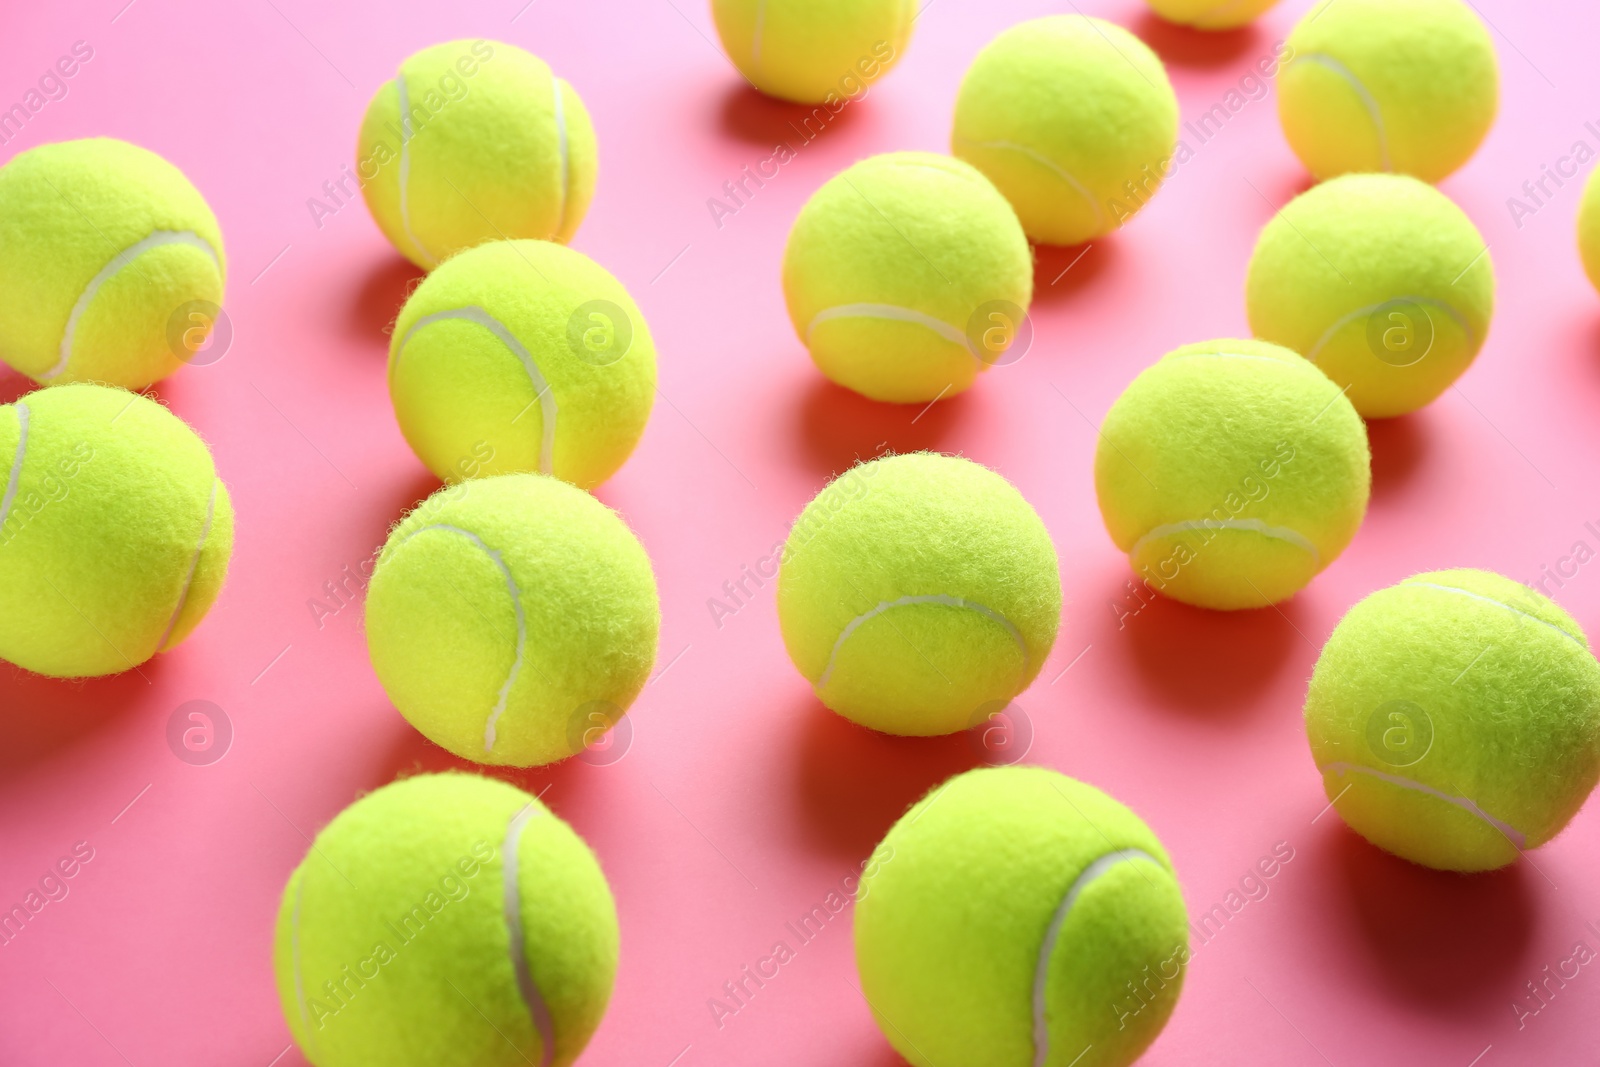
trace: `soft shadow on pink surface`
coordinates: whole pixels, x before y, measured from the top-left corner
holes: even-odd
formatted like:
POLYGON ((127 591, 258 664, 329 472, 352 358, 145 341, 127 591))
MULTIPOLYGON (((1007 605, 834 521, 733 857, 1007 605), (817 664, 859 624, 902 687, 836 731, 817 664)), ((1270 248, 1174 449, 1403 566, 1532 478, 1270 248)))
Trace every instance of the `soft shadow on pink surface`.
POLYGON ((1094 287, 1120 257, 1118 237, 1114 233, 1077 246, 1033 245, 1034 267, 1033 305, 1047 307, 1065 302, 1094 287))
POLYGON ((1242 59, 1270 53, 1271 47, 1259 25, 1253 22, 1237 28, 1213 31, 1200 30, 1170 22, 1145 9, 1134 18, 1129 29, 1158 55, 1166 65, 1198 69, 1227 67, 1242 59))
MULTIPOLYGON (((370 785, 373 789, 392 781, 422 774, 454 771, 484 775, 507 782, 535 795, 552 788, 565 792, 571 787, 575 788, 595 770, 575 757, 544 767, 523 768, 485 765, 462 759, 435 744, 413 728, 407 727, 389 751, 384 765, 386 772, 370 785)), ((398 720, 404 719, 392 705, 387 711, 398 720)))
POLYGON ((73 681, 45 678, 0 660, 0 771, 35 763, 58 750, 69 747, 121 714, 133 703, 147 695, 164 670, 162 655, 132 670, 102 678, 73 681))
POLYGON ((872 91, 832 112, 827 106, 793 103, 767 96, 741 80, 730 80, 722 99, 718 113, 720 132, 755 146, 772 149, 782 142, 795 151, 820 134, 855 123, 872 91))
POLYGON ((32 380, 0 363, 0 404, 9 404, 39 387, 32 380))
POLYGON ((386 350, 392 325, 405 301, 426 275, 399 253, 374 260, 354 291, 347 325, 352 335, 369 342, 380 339, 386 350))
MULTIPOLYGON (((817 472, 830 478, 856 464, 887 454, 941 449, 966 421, 970 391, 929 405, 880 404, 817 375, 799 396, 796 414, 803 454, 817 472)), ((1004 372, 1002 367, 984 373, 1004 372)))
POLYGON ((1428 418, 1425 410, 1394 418, 1370 420, 1366 426, 1372 454, 1372 498, 1382 502, 1403 490, 1426 462, 1434 437, 1427 425, 1428 418))

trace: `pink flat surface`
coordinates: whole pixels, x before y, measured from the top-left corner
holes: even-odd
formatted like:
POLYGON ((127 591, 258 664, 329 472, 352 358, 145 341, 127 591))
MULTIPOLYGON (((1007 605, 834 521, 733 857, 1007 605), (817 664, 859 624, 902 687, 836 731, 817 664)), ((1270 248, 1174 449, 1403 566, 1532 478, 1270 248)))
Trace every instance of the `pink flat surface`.
MULTIPOLYGON (((1242 277, 1258 228, 1308 180, 1281 137, 1271 97, 1246 101, 1177 174, 1129 228, 1084 250, 1040 250, 1033 350, 931 411, 873 404, 823 382, 790 331, 777 280, 783 238, 805 197, 850 161, 890 149, 944 150, 958 78, 982 43, 1009 24, 1059 9, 1040 0, 985 4, 932 0, 903 64, 808 144, 790 126, 800 111, 754 95, 720 55, 704 0, 504 0, 450 15, 448 5, 100 0, 17 6, 0 41, 0 103, 10 104, 79 39, 95 54, 1 152, 104 133, 154 148, 184 169, 213 205, 226 233, 235 342, 222 360, 163 382, 159 396, 210 440, 239 510, 230 583, 205 625, 179 650, 120 678, 64 685, 0 667, 0 902, 10 907, 81 841, 93 856, 0 956, 0 1064, 295 1064, 268 963, 278 892, 313 834, 355 797, 405 772, 455 764, 397 716, 368 665, 356 588, 330 599, 408 506, 437 487, 397 433, 383 383, 388 326, 416 273, 389 248, 359 201, 315 225, 306 202, 349 164, 366 99, 410 51, 454 36, 502 38, 541 54, 580 91, 599 131, 602 177, 575 246, 614 271, 634 293, 659 341, 661 398, 637 454, 597 495, 625 515, 655 559, 664 613, 658 676, 632 711, 633 742, 621 760, 506 775, 544 796, 596 849, 616 893, 625 947, 611 1006, 585 1064, 896 1064, 856 990, 847 912, 803 945, 785 927, 841 886, 904 807, 935 782, 980 760, 970 738, 893 739, 850 726, 821 707, 784 655, 769 585, 717 626, 707 602, 773 549, 802 505, 834 473, 885 448, 956 450, 1003 472, 1035 503, 1059 546, 1066 604, 1061 635, 1038 683, 1020 699, 1034 731, 1028 759, 1094 782, 1143 814, 1171 849, 1191 914, 1240 905, 1195 956, 1178 1010, 1146 1064, 1592 1063, 1600 1013, 1600 974, 1592 962, 1537 1002, 1528 991, 1583 946, 1600 950, 1600 816, 1592 803, 1560 838, 1509 870, 1472 878, 1430 872, 1377 852, 1328 815, 1299 721, 1305 683, 1321 642, 1352 602, 1417 570, 1470 564, 1533 581, 1582 543, 1600 548, 1600 307, 1574 252, 1575 181, 1517 224, 1506 202, 1581 141, 1600 149, 1599 18, 1586 8, 1482 1, 1502 64, 1503 112, 1476 159, 1442 185, 1484 231, 1500 284, 1488 347, 1458 386, 1420 414, 1373 427, 1375 493, 1365 526, 1346 554, 1284 609, 1217 616, 1159 600, 1121 622, 1128 568, 1101 528, 1090 477, 1096 424, 1134 373, 1179 343, 1245 332, 1242 277), (192 699, 214 702, 232 725, 231 749, 211 766, 180 762, 166 741, 173 711, 192 699), (706 202, 785 139, 794 159, 719 227, 706 202), (776 978, 719 1022, 708 1002, 781 939, 797 951, 776 978), (1275 848, 1293 857, 1260 886, 1246 878, 1275 848)), ((1307 5, 1289 0, 1251 29, 1210 38, 1163 25, 1132 0, 1084 0, 1083 9, 1131 27, 1166 59, 1187 120, 1222 102, 1307 5)), ((1600 564, 1549 588, 1591 632, 1600 632, 1600 564)), ((26 390, 6 374, 0 399, 26 390)))

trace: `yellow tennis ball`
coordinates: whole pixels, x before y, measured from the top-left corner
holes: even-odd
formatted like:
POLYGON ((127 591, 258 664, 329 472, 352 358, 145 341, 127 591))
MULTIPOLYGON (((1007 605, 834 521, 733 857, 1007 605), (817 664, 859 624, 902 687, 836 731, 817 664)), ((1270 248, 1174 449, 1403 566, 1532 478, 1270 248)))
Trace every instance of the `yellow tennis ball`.
POLYGON ((139 390, 175 372, 203 345, 223 299, 226 265, 220 228, 203 197, 175 166, 146 149, 108 137, 47 144, 21 153, 0 169, 0 332, 0 358, 20 372, 44 384, 91 381, 139 390))
POLYGON ((1027 241, 1011 207, 982 173, 961 161, 929 153, 903 152, 870 157, 824 183, 802 209, 789 236, 783 260, 783 285, 791 322, 820 370, 832 380, 878 401, 925 402, 963 392, 988 366, 1021 358, 1032 329, 1025 315, 1032 295, 1033 269, 1027 241))
POLYGON ((1279 0, 1148 0, 1152 9, 1165 20, 1205 30, 1225 30, 1245 25, 1275 5, 1279 0))
POLYGON ((1596 289, 1600 291, 1600 181, 1596 181, 1600 170, 1592 172, 1584 187, 1577 219, 1577 237, 1581 260, 1588 278, 1596 289))
POLYGON ((1178 103, 1161 61, 1143 42, 1118 25, 1080 15, 1057 15, 1021 23, 1001 33, 978 54, 961 83, 956 102, 951 142, 953 153, 985 173, 1013 205, 1028 236, 1044 244, 1073 245, 1113 231, 1144 206, 1159 188, 1177 148, 1178 103))
POLYGON ((182 642, 207 614, 224 582, 233 542, 233 508, 204 442, 185 424, 159 404, 132 393, 97 385, 75 384, 36 391, 0 409, 0 657, 31 671, 55 677, 101 676, 129 670, 182 642))
POLYGON ((1305 166, 1320 180, 1353 171, 1393 171, 1436 183, 1471 158, 1492 124, 1498 106, 1497 67, 1491 36, 1469 4, 1456 0, 1322 0, 1299 22, 1286 41, 1292 54, 1278 78, 1278 112, 1285 136, 1305 166))
POLYGON ((540 59, 510 44, 483 40, 460 40, 432 46, 406 59, 395 78, 381 86, 369 104, 359 135, 357 172, 369 210, 394 247, 422 269, 430 270, 455 252, 492 239, 532 238, 569 241, 578 229, 593 196, 597 164, 596 136, 579 95, 540 59))
POLYGON ((717 31, 730 60, 747 80, 763 93, 792 101, 837 106, 857 96, 896 64, 907 48, 917 12, 915 0, 712 0, 712 12, 717 31))

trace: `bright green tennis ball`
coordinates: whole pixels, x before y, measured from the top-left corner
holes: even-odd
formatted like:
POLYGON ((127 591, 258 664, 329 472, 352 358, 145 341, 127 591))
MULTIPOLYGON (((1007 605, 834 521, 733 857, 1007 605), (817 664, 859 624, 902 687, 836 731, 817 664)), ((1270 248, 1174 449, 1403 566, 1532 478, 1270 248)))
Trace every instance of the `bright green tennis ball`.
POLYGON ((730 60, 750 83, 764 93, 796 102, 835 105, 856 97, 897 63, 908 45, 917 11, 915 0, 712 0, 712 14, 721 40, 730 60))
POLYGON ((855 164, 824 184, 802 209, 789 236, 783 264, 783 284, 791 321, 821 372, 834 381, 878 401, 922 403, 962 392, 987 366, 1019 359, 1032 330, 1025 313, 1032 297, 1033 271, 1027 240, 1009 204, 980 172, 961 161, 929 153, 903 152, 876 156, 855 164))
POLYGON ((460 757, 487 764, 526 766, 551 763, 583 750, 595 729, 613 726, 644 687, 655 658, 660 608, 649 558, 620 517, 588 494, 556 479, 534 474, 515 474, 464 483, 435 493, 393 530, 379 557, 369 588, 366 617, 369 652, 380 681, 400 712, 427 737, 460 757))
POLYGON ((1484 343, 1493 311, 1495 278, 1486 243, 1463 211, 1441 193, 1417 179, 1396 175, 1360 174, 1329 180, 1294 199, 1263 228, 1248 267, 1245 304, 1255 336, 1299 351, 1347 391, 1357 410, 1367 417, 1389 417, 1413 411, 1434 400, 1466 370, 1484 343))
POLYGON ((984 172, 1013 205, 1028 236, 1042 243, 1073 246, 1119 228, 1156 193, 1177 150, 1178 103, 1161 61, 1143 42, 1116 24, 1080 15, 1057 15, 1024 22, 1003 32, 979 53, 961 83, 956 103, 951 145, 953 153, 984 172))
POLYGON ((1101 512, 1108 531, 1145 584, 1185 603, 1216 609, 1260 607, 1292 597, 1346 548, 1363 519, 1370 491, 1370 456, 1364 423, 1336 385, 1292 351, 1258 341, 1220 340, 1180 347, 1140 374, 1115 402, 1103 422, 1095 458, 1095 482, 1101 512))
POLYGON ((1304 164, 1319 180, 1354 171, 1395 171, 1435 183, 1457 169, 1475 152, 1493 122, 1497 108, 1497 66, 1490 34, 1468 4, 1457 0, 1323 0, 1308 12, 1286 40, 1292 56, 1278 77, 1278 112, 1288 142, 1304 164))
POLYGON ((404 61, 396 78, 382 86, 369 104, 359 136, 357 175, 372 217, 398 251, 427 271, 454 253, 492 239, 534 238, 569 241, 579 227, 593 196, 597 166, 596 136, 579 95, 540 59, 510 44, 481 40, 459 40, 426 48, 404 61))
POLYGON ((77 383, 38 391, 0 409, 0 657, 35 673, 70 678, 123 673, 180 644, 207 614, 224 582, 233 542, 233 510, 206 445, 188 426, 157 403, 123 390, 77 383))
POLYGON ((324 828, 285 886, 277 921, 272 960, 282 1009, 296 1043, 314 1067, 528 1067, 565 1067, 580 1054, 604 1015, 618 962, 618 926, 610 889, 594 855, 578 835, 534 797, 506 783, 468 774, 436 774, 403 779, 362 797, 324 828))
POLYGON ((1089 785, 1037 766, 970 770, 935 788, 896 823, 875 852, 858 888, 854 948, 863 994, 888 1042, 915 1067, 1118 1067, 1132 1063, 1160 1033, 1178 1000, 1188 959, 1187 917, 1174 867, 1156 836, 1131 810, 1089 785))
POLYGON ((1439 869, 1474 871, 1502 867, 1561 832, 1600 780, 1600 670, 1582 630, 1573 618, 1543 595, 1495 573, 1463 569, 1423 573, 1364 598, 1345 615, 1326 642, 1311 679, 1304 713, 1310 744, 1327 796, 1348 825, 1376 845, 1411 861, 1439 869))
POLYGON ((223 298, 226 264, 219 224, 201 195, 176 167, 150 151, 119 140, 96 138, 44 145, 21 153, 0 169, 0 335, 0 358, 24 375, 46 384, 91 381, 140 389, 175 372, 203 346, 223 298))
POLYGON ((1055 549, 1039 516, 1008 481, 983 466, 952 456, 913 452, 853 467, 818 494, 798 517, 782 552, 776 602, 782 635, 792 660, 826 707, 862 725, 893 734, 938 736, 979 724, 1032 683, 1053 646, 1061 610, 1060 580, 1055 549))
POLYGON ((1148 0, 1151 7, 1158 15, 1169 21, 1205 30, 1225 30, 1245 25, 1275 5, 1279 0, 1148 0))
POLYGON ((1577 235, 1581 259, 1586 273, 1593 286, 1600 291, 1600 179, 1600 169, 1592 172, 1584 187, 1577 219, 1577 235))
POLYGON ((400 427, 417 456, 443 481, 516 471, 541 471, 589 489, 605 480, 625 462, 642 434, 654 401, 656 375, 655 348, 645 319, 621 283, 588 257, 554 242, 493 241, 457 255, 426 278, 403 306, 391 335, 389 389, 400 427))

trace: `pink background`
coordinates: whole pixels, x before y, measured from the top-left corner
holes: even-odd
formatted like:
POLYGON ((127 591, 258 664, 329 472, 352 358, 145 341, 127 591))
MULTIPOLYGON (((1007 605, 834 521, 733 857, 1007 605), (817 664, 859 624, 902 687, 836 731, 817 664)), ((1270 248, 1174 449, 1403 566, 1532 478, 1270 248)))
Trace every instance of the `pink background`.
MULTIPOLYGON (((309 603, 374 552, 392 521, 436 486, 397 433, 384 387, 386 330, 416 273, 388 247, 359 201, 315 226, 306 202, 349 163, 366 99, 410 51, 451 37, 495 37, 540 53, 582 93, 599 133, 602 176, 576 243, 630 286, 659 341, 661 398, 637 454, 597 495, 624 514, 655 559, 664 612, 658 676, 631 712, 632 747, 611 766, 577 762, 509 777, 544 796, 596 849, 615 890, 623 931, 623 966, 586 1064, 895 1064, 855 988, 848 914, 841 915, 719 1028, 707 1002, 852 873, 901 810, 930 785, 980 760, 970 738, 894 739, 854 728, 819 706, 781 648, 769 586, 718 628, 706 602, 772 548, 803 504, 835 472, 884 448, 958 450, 1012 478, 1043 515, 1061 553, 1066 610, 1052 660, 1021 702, 1035 734, 1028 758, 1095 783, 1142 813, 1172 850, 1192 915, 1219 904, 1275 845, 1294 855, 1194 958, 1182 1002, 1147 1064, 1574 1063, 1594 1056, 1600 968, 1591 963, 1518 1026, 1527 983, 1600 938, 1600 820, 1592 803, 1561 838, 1509 870, 1472 878, 1429 872, 1377 852, 1328 815, 1299 721, 1305 682, 1323 638, 1355 599, 1418 570, 1470 564, 1532 581, 1581 540, 1600 549, 1600 309, 1573 248, 1574 182, 1517 227, 1506 202, 1581 139, 1600 148, 1598 17, 1585 8, 1482 0, 1502 66, 1503 111, 1484 147, 1444 188, 1483 229, 1500 282, 1496 321, 1477 366, 1428 410, 1372 428, 1375 493, 1364 529, 1342 558, 1283 610, 1213 615, 1159 601, 1117 624, 1129 570, 1102 530, 1090 482, 1096 423, 1136 371, 1179 343, 1243 333, 1242 274, 1258 228, 1308 180, 1281 137, 1270 96, 1244 105, 1183 168, 1126 230, 1082 250, 1040 249, 1033 350, 932 411, 873 404, 823 382, 790 332, 777 279, 782 242, 799 206, 825 179, 859 157, 894 149, 944 150, 957 80, 980 45, 1008 24, 1075 6, 931 0, 904 61, 718 228, 706 200, 788 138, 797 110, 753 95, 718 52, 705 0, 561 0, 339 5, 312 0, 100 0, 14 6, 0 44, 0 102, 8 106, 79 39, 95 56, 2 152, 105 133, 153 148, 183 168, 214 206, 226 233, 234 343, 220 363, 181 371, 158 394, 211 442, 239 512, 231 582, 208 620, 183 648, 121 678, 63 685, 0 666, 0 904, 14 904, 78 841, 94 856, 0 957, 0 1063, 297 1065, 273 988, 268 952, 279 889, 314 833, 355 797, 409 771, 453 765, 393 711, 367 662, 358 601, 317 622, 309 603), (165 740, 173 709, 198 698, 222 707, 235 734, 225 758, 207 767, 181 763, 165 740)), ((1207 38, 1158 23, 1133 0, 1085 0, 1082 9, 1129 26, 1165 58, 1187 119, 1211 107, 1283 36, 1307 4, 1289 0, 1250 30, 1207 38)), ((1551 589, 1591 632, 1600 632, 1600 564, 1551 589)), ((0 400, 27 389, 4 374, 0 400)))

